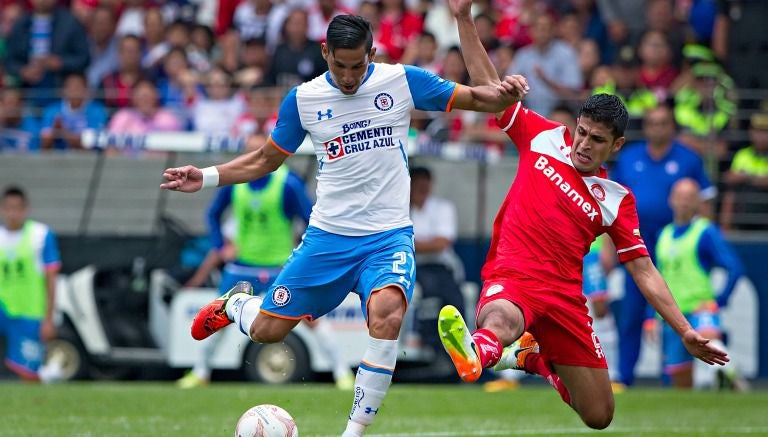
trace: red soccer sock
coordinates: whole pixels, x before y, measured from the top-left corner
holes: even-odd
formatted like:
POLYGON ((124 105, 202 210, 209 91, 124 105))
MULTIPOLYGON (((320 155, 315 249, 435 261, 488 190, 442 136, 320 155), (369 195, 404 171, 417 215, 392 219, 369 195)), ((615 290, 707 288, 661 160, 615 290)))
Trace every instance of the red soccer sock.
POLYGON ((484 328, 481 328, 474 332, 472 336, 474 342, 483 368, 491 367, 497 364, 502 354, 503 347, 498 338, 492 331, 484 328))
POLYGON ((551 368, 541 353, 530 353, 525 361, 525 369, 530 372, 538 374, 545 378, 549 382, 552 387, 556 389, 565 403, 570 405, 571 399, 567 389, 558 376, 551 368))

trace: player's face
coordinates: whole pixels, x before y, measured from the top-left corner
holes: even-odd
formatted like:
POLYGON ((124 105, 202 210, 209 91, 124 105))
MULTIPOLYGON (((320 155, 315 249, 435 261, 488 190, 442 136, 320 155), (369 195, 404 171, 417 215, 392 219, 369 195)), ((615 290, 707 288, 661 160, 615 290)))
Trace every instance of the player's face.
POLYGON ((324 42, 322 45, 322 54, 327 63, 332 78, 334 82, 345 95, 352 95, 356 93, 364 78, 368 68, 375 54, 376 48, 371 48, 370 52, 366 52, 364 44, 355 49, 338 48, 331 51, 324 42))
POLYGON ((21 228, 27 216, 27 205, 25 200, 18 196, 6 196, 0 204, 0 215, 6 228, 10 230, 17 230, 21 228))
POLYGON ((577 120, 577 124, 573 139, 573 145, 571 153, 571 158, 575 168, 582 173, 589 174, 594 174, 599 168, 608 158, 611 154, 617 152, 625 142, 625 138, 621 137, 615 138, 610 127, 601 122, 597 122, 587 117, 581 117, 577 120))

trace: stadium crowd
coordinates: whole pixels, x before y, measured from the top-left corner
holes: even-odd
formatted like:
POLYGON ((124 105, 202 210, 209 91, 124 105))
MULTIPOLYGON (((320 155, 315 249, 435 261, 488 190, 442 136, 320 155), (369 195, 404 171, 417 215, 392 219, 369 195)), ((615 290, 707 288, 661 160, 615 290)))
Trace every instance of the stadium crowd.
MULTIPOLYGON (((327 70, 319 49, 329 20, 337 14, 355 12, 372 22, 379 61, 418 65, 459 83, 467 83, 468 75, 461 54, 455 20, 443 0, 1 0, 0 25, 0 152, 82 149, 80 132, 89 129, 127 135, 166 131, 194 131, 217 135, 266 137, 273 128, 281 98, 290 88, 327 70)), ((768 92, 768 39, 758 18, 768 13, 768 5, 759 1, 700 0, 480 0, 473 7, 478 33, 500 74, 523 74, 532 86, 525 105, 546 116, 574 111, 588 94, 603 92, 620 95, 627 105, 631 116, 628 140, 644 139, 642 119, 649 109, 669 104, 677 127, 675 138, 705 159, 711 178, 722 185, 722 224, 727 228, 762 228, 768 196, 768 92)), ((415 114, 413 126, 423 139, 483 144, 502 151, 513 151, 503 133, 494 128, 493 116, 461 111, 444 114, 415 114)))

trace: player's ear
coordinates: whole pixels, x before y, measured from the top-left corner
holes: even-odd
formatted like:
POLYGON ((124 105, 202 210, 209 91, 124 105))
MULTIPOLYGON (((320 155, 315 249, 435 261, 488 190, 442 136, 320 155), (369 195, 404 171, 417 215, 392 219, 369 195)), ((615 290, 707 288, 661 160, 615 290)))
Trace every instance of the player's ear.
POLYGON ((330 63, 329 56, 330 58, 330 51, 328 47, 326 42, 322 42, 321 45, 321 52, 322 56, 325 60, 325 61, 330 63))
POLYGON ((625 143, 627 139, 623 136, 615 139, 611 150, 611 153, 617 153, 625 143))
POLYGON ((372 46, 370 51, 368 55, 368 62, 370 63, 374 62, 375 57, 376 53, 376 47, 374 46, 372 46))

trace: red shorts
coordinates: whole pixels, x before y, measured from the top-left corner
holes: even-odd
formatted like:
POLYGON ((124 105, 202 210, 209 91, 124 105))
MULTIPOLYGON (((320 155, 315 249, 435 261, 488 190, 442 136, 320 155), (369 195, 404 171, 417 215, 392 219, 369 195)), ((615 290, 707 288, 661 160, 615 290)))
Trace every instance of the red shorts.
POLYGON ((599 341, 592 327, 592 319, 588 314, 585 297, 582 293, 534 289, 524 281, 506 278, 498 279, 485 281, 481 292, 476 313, 476 317, 487 303, 499 299, 507 300, 518 306, 523 312, 526 331, 530 332, 538 342, 541 350, 548 360, 556 364, 596 368, 607 368, 605 357, 599 341))

